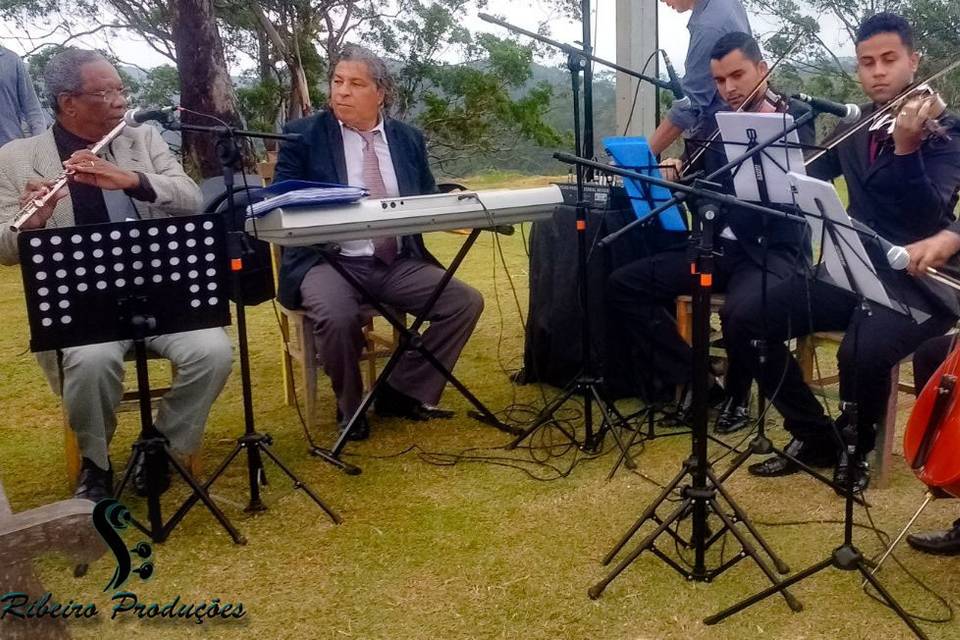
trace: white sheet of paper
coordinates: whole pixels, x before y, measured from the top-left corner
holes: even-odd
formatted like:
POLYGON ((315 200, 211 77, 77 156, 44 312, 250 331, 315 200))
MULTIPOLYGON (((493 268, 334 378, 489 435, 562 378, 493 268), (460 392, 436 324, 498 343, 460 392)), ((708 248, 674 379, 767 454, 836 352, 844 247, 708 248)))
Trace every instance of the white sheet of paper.
MULTIPOLYGON (((718 112, 716 116, 728 162, 745 155, 750 141, 761 142, 792 126, 795 121, 790 114, 775 113, 718 112)), ((782 137, 778 145, 771 146, 755 156, 762 168, 770 203, 791 204, 795 201, 785 174, 789 171, 805 175, 802 151, 799 147, 785 147, 782 137)), ((748 160, 734 173, 734 186, 737 198, 755 202, 761 201, 753 158, 748 160)), ((788 143, 800 145, 797 131, 792 131, 785 136, 788 143)))

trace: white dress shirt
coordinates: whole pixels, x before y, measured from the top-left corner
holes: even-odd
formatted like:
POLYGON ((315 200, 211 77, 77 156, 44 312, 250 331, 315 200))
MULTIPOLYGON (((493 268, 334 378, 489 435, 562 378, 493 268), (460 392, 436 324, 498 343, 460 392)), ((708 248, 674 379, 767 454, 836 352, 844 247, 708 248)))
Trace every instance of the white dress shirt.
MULTIPOLYGON (((347 173, 347 181, 350 186, 366 188, 363 178, 363 163, 364 143, 363 139, 357 132, 340 121, 341 132, 347 173)), ((375 138, 375 150, 377 155, 381 176, 389 197, 399 196, 399 189, 390 151, 384 128, 382 117, 377 126, 372 130, 379 131, 380 135, 375 138)), ((341 255, 351 257, 374 256, 374 243, 370 239, 345 241, 340 243, 341 255)), ((398 251, 401 244, 398 238, 398 251)))

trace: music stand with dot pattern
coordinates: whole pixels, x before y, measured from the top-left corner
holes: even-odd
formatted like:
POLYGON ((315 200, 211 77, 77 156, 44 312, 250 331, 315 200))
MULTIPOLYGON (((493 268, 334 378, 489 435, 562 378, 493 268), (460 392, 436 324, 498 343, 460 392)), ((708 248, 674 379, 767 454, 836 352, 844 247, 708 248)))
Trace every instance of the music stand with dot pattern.
POLYGON ((133 524, 156 542, 163 542, 199 497, 237 544, 246 542, 206 492, 171 453, 168 442, 153 423, 145 341, 147 337, 230 325, 225 234, 222 218, 213 214, 174 218, 152 219, 25 231, 17 237, 31 335, 30 348, 35 352, 130 339, 135 347, 141 428, 122 480, 114 493, 119 498, 142 456, 147 474, 148 527, 134 518, 133 524), (192 489, 193 494, 165 524, 160 507, 161 480, 167 461, 192 489))

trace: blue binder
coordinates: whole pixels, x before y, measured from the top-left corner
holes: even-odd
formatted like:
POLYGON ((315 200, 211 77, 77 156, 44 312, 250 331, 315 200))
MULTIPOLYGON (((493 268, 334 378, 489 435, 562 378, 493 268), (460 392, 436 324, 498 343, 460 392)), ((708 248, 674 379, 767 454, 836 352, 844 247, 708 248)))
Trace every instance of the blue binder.
MULTIPOLYGON (((656 178, 661 177, 657 162, 651 153, 645 137, 607 137, 601 140, 607 152, 620 167, 656 178)), ((643 183, 636 179, 623 178, 624 186, 637 218, 641 220, 649 217, 650 211, 672 198, 671 192, 665 187, 643 183)), ((674 205, 659 214, 659 222, 664 230, 681 232, 687 230, 686 220, 678 207, 674 205)))

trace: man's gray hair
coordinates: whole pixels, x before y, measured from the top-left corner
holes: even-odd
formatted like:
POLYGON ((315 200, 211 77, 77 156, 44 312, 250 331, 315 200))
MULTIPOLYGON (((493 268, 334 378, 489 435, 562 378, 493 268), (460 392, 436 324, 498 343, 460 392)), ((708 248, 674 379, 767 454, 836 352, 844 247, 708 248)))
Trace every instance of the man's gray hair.
POLYGON ((55 114, 59 112, 58 96, 64 93, 79 93, 82 89, 82 80, 80 72, 81 67, 86 64, 108 60, 99 52, 70 47, 56 54, 49 59, 43 73, 46 97, 55 114))
POLYGON ((334 64, 330 67, 330 81, 332 82, 337 62, 347 61, 364 62, 377 87, 384 91, 384 99, 383 108, 387 109, 392 103, 394 97, 395 85, 386 62, 372 51, 362 46, 353 44, 347 44, 342 49, 334 64))

